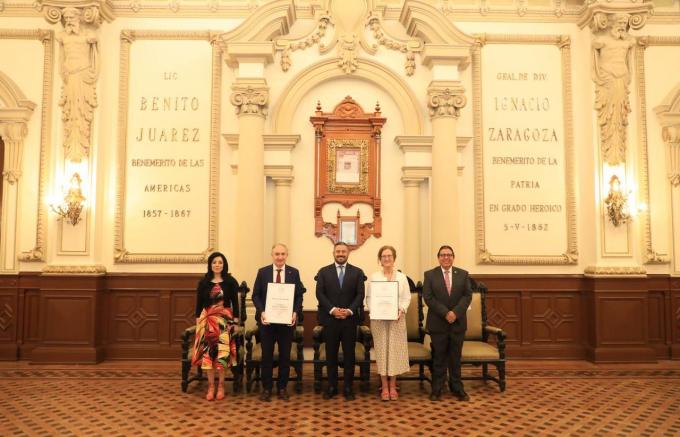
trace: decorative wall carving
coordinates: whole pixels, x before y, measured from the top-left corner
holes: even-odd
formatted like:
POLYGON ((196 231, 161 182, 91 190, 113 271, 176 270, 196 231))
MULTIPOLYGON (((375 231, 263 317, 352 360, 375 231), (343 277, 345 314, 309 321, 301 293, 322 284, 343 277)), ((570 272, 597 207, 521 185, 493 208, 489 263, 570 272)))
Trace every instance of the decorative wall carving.
POLYGON ((235 107, 237 115, 246 115, 248 114, 266 117, 268 109, 268 104, 269 92, 266 86, 260 85, 260 86, 236 82, 232 87, 232 92, 230 100, 235 107))
POLYGON ((374 55, 380 46, 406 54, 405 71, 409 77, 413 74, 416 66, 415 59, 415 53, 422 51, 424 44, 421 39, 400 40, 389 35, 385 29, 375 7, 371 11, 368 0, 329 0, 330 6, 316 16, 317 26, 308 35, 296 40, 282 38, 276 39, 276 50, 282 53, 280 63, 283 71, 288 71, 292 63, 290 56, 291 52, 308 48, 318 44, 320 54, 326 54, 335 47, 337 52, 337 66, 348 74, 354 73, 358 66, 358 59, 359 47, 363 48, 369 54, 374 55), (333 27, 334 34, 325 42, 329 25, 333 27), (365 36, 369 29, 374 42, 370 43, 365 36), (368 15, 368 19, 363 18, 368 15))
POLYGON ((629 88, 632 72, 632 55, 635 42, 634 38, 628 34, 630 14, 611 14, 607 15, 599 13, 594 16, 594 22, 598 25, 592 45, 593 51, 593 80, 596 84, 595 107, 598 114, 598 122, 600 129, 600 139, 601 151, 604 161, 610 165, 617 165, 626 161, 628 115, 631 111, 629 99, 629 88))
POLYGON ((460 114, 460 110, 466 105, 467 101, 464 88, 460 86, 451 87, 443 85, 434 80, 428 88, 428 103, 429 114, 431 118, 442 117, 453 117, 458 118, 460 114))

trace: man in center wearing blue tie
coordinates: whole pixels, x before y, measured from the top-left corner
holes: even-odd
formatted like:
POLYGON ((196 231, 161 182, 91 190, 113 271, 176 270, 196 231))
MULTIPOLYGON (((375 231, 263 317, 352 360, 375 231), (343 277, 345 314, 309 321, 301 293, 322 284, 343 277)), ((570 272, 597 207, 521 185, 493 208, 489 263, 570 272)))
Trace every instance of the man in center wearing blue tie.
POLYGON ((299 271, 295 268, 286 264, 288 253, 287 247, 283 244, 279 243, 273 246, 271 253, 273 263, 259 269, 253 288, 252 300, 256 309, 255 317, 259 327, 262 348, 261 374, 263 389, 260 399, 266 402, 271 400, 273 384, 273 360, 274 344, 278 342, 278 370, 277 393, 279 399, 288 400, 287 384, 289 379, 290 359, 290 352, 295 326, 301 315, 304 287, 300 279, 299 271), (269 282, 295 284, 293 312, 290 324, 281 324, 269 323, 266 316, 265 310, 267 298, 267 288, 269 282))
POLYGON ((344 242, 337 242, 334 246, 333 254, 335 262, 320 269, 317 275, 316 295, 318 302, 318 320, 324 327, 324 333, 327 363, 328 383, 328 390, 323 394, 324 399, 330 399, 338 393, 338 354, 340 342, 342 343, 344 362, 344 389, 343 393, 346 400, 355 400, 352 385, 354 376, 355 356, 355 345, 357 337, 357 327, 361 320, 365 290, 363 285, 366 278, 363 271, 359 268, 348 263, 349 247, 344 242))

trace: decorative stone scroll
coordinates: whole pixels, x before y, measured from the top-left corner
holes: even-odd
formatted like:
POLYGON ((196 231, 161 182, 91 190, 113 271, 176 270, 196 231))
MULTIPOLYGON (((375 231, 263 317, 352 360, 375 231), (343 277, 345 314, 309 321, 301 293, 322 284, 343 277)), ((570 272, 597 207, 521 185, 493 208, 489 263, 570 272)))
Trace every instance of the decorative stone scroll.
POLYGON ((268 87, 257 84, 250 84, 249 83, 235 83, 232 87, 232 92, 230 100, 235 107, 237 115, 246 115, 248 114, 266 117, 268 108, 268 100, 269 96, 268 87))

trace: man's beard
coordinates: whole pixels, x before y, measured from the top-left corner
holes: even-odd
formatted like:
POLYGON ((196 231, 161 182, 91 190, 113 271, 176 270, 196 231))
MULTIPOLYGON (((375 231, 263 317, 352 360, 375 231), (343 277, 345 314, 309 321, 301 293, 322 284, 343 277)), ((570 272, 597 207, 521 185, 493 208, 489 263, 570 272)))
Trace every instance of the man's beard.
POLYGON ((67 34, 78 34, 79 29, 77 25, 75 24, 66 24, 64 29, 67 34))

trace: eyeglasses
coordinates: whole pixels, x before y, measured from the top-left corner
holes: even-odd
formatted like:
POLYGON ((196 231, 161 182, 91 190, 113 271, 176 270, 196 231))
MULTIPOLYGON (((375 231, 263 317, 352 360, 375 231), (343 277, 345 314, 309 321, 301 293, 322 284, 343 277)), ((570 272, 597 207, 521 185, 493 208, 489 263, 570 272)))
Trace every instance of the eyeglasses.
POLYGON ((393 255, 389 254, 387 255, 381 255, 380 258, 384 259, 388 259, 393 258, 393 255))
POLYGON ((442 258, 451 258, 455 255, 446 253, 444 254, 439 254, 438 256, 442 258))

